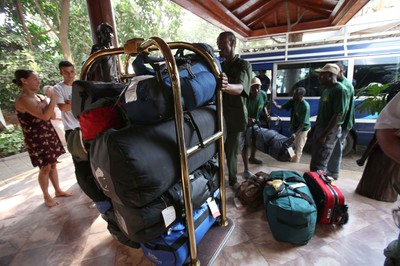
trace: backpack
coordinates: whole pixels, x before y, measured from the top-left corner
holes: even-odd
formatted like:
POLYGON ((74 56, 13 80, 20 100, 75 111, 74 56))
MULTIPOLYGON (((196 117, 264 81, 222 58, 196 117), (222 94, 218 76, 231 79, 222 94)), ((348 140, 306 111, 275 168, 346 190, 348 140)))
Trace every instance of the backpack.
POLYGON ((79 121, 83 139, 86 141, 89 141, 94 139, 98 133, 110 128, 119 129, 126 125, 122 115, 119 106, 115 105, 116 99, 107 97, 106 98, 102 98, 87 106, 83 112, 79 116, 79 121))
POLYGON ((241 201, 243 204, 248 206, 252 208, 256 208, 263 203, 263 193, 264 187, 266 183, 266 178, 268 178, 268 174, 261 171, 242 182, 240 186, 238 191, 237 196, 241 201))

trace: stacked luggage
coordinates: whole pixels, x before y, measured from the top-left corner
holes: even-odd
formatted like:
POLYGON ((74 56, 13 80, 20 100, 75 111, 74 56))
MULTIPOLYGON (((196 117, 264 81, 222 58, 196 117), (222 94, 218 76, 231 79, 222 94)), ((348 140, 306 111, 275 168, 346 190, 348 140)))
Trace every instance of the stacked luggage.
MULTIPOLYGON (((83 136, 89 153, 90 166, 93 177, 91 181, 110 203, 110 208, 102 214, 109 213, 105 218, 111 228, 122 235, 121 243, 136 243, 130 247, 141 247, 148 258, 155 264, 170 265, 182 265, 189 257, 190 243, 188 236, 184 193, 184 186, 181 179, 182 175, 181 154, 178 129, 174 116, 174 97, 169 72, 156 59, 148 57, 147 53, 139 53, 133 67, 142 75, 132 78, 129 84, 108 84, 110 90, 106 90, 107 82, 76 81, 73 85, 73 114, 80 119, 83 136), (105 118, 93 124, 98 113, 105 118), (146 67, 144 63, 150 64, 152 68, 146 67)), ((189 181, 196 240, 197 244, 216 221, 217 216, 211 209, 220 206, 220 186, 219 144, 215 141, 204 144, 204 140, 212 138, 220 129, 215 101, 216 91, 216 79, 211 66, 197 53, 184 54, 181 49, 174 58, 177 62, 180 76, 183 114, 183 135, 185 148, 200 147, 197 151, 186 157, 187 169, 189 181)), ((207 53, 208 46, 200 45, 195 49, 203 49, 207 53)), ((214 57, 217 67, 219 62, 214 57)))

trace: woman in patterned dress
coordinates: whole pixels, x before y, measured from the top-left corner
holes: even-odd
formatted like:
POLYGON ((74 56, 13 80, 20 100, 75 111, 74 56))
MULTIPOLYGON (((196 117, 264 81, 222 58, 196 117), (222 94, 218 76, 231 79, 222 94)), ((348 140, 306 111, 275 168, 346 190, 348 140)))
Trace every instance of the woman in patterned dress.
POLYGON ((55 188, 55 197, 64 197, 71 196, 71 194, 62 190, 59 185, 58 174, 56 166, 58 157, 65 152, 62 144, 55 130, 50 121, 55 115, 54 110, 57 101, 56 94, 53 95, 48 105, 44 96, 36 94, 39 89, 40 81, 37 74, 30 70, 19 69, 15 73, 15 78, 12 82, 22 89, 15 101, 15 106, 18 118, 24 134, 25 145, 27 149, 33 166, 38 166, 40 170, 39 173, 39 182, 43 195, 45 204, 50 207, 60 204, 51 197, 48 191, 49 179, 55 188))

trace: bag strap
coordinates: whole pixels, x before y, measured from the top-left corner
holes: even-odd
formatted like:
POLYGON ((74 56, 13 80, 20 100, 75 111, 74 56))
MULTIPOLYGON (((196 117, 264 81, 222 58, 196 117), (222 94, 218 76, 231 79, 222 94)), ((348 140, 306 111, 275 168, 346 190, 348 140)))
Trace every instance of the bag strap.
POLYGON ((81 91, 80 90, 79 95, 81 98, 81 106, 80 111, 82 112, 84 111, 85 103, 88 97, 88 96, 87 92, 83 91, 81 91))
POLYGON ((299 224, 295 225, 294 224, 290 224, 278 217, 277 216, 277 221, 280 223, 293 228, 295 229, 299 229, 306 228, 308 227, 308 223, 299 224))
POLYGON ((298 190, 299 189, 294 189, 293 192, 287 192, 286 190, 286 193, 282 192, 278 193, 278 192, 270 197, 270 201, 271 200, 283 197, 287 197, 291 196, 304 199, 305 200, 311 205, 313 204, 313 201, 310 196, 305 193, 298 190))
POLYGON ((200 143, 200 147, 203 148, 205 147, 204 142, 197 124, 193 118, 193 117, 190 111, 187 111, 186 113, 188 117, 188 118, 185 119, 194 129, 195 130, 200 143))
MULTIPOLYGON (((283 183, 286 188, 286 193, 282 192, 284 191, 277 192, 269 198, 274 199, 291 196, 304 199, 310 204, 313 204, 313 200, 310 196, 303 192, 298 189, 300 188, 291 188, 290 185, 289 185, 284 182, 283 183), (294 192, 288 192, 289 189, 293 191, 294 192)), ((305 182, 300 182, 303 183, 305 182)))

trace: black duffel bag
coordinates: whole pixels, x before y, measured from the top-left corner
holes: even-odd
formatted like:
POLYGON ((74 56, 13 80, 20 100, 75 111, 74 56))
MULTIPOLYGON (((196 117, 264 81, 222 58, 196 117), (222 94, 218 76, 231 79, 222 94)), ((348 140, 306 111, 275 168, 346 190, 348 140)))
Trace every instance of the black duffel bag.
MULTIPOLYGON (((162 211, 168 208, 175 213, 175 220, 178 220, 185 216, 182 183, 178 182, 165 193, 150 203, 140 208, 130 207, 122 205, 117 203, 113 203, 119 226, 130 240, 141 243, 150 241, 167 231, 170 224, 166 224, 163 218, 162 211)), ((219 167, 216 159, 212 159, 189 175, 190 181, 191 196, 193 209, 199 208, 208 198, 213 196, 214 192, 219 188, 219 167)))
MULTIPOLYGON (((115 202, 124 205, 134 207, 143 207, 158 197, 179 181, 180 171, 181 171, 178 145, 176 137, 175 120, 170 120, 154 125, 131 126, 118 130, 109 129, 99 134, 91 144, 90 157, 92 172, 106 195, 115 202)), ((211 136, 217 131, 216 110, 215 106, 205 106, 192 111, 191 116, 185 115, 184 131, 186 148, 196 146, 203 140, 211 136)), ((192 172, 201 166, 216 154, 218 145, 214 142, 188 157, 188 171, 192 172)))
POLYGON ((72 83, 71 109, 73 114, 77 119, 81 113, 86 110, 95 102, 100 99, 107 98, 117 98, 123 91, 127 84, 121 83, 93 81, 77 80, 72 83))

